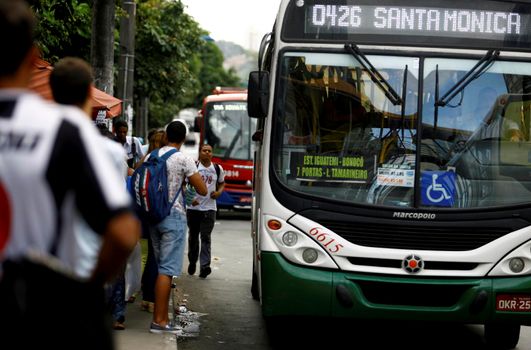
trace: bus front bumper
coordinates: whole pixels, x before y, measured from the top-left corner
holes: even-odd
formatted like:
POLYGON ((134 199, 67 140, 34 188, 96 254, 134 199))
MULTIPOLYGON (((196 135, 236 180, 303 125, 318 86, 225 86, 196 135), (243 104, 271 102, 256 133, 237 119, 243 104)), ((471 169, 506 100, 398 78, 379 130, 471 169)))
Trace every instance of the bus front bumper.
POLYGON ((300 315, 344 317, 363 319, 444 321, 483 324, 489 322, 512 322, 524 325, 531 325, 531 310, 521 311, 501 311, 496 309, 496 296, 517 295, 521 297, 528 296, 531 300, 531 276, 499 278, 477 278, 469 279, 400 277, 385 275, 364 274, 307 268, 295 265, 287 261, 279 253, 261 252, 262 277, 261 295, 263 316, 296 316, 300 315))

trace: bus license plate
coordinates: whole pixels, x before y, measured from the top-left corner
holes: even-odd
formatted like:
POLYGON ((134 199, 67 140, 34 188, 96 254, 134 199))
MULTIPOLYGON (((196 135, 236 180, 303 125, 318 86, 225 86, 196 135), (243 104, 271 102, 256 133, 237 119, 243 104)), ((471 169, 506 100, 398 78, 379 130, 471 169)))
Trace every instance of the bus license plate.
POLYGON ((520 295, 500 294, 502 295, 497 295, 496 300, 496 310, 499 311, 528 312, 531 312, 531 295, 520 295))

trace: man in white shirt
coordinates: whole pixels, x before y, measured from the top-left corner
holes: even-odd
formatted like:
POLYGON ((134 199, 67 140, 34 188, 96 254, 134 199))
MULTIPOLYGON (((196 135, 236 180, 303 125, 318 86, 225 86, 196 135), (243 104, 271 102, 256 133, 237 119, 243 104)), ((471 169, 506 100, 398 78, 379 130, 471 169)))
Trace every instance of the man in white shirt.
POLYGON ((189 261, 188 272, 191 275, 195 274, 198 257, 200 258, 200 269, 199 278, 206 278, 211 272, 211 235, 215 222, 217 209, 216 200, 222 194, 224 187, 224 170, 219 164, 215 164, 211 161, 212 157, 212 146, 208 144, 202 144, 199 154, 199 159, 198 170, 204 183, 207 185, 208 192, 206 196, 197 195, 192 202, 192 205, 187 208, 187 222, 189 230, 188 247, 188 257, 189 261), (199 237, 201 242, 199 247, 199 237))
MULTIPOLYGON (((55 101, 65 106, 75 106, 83 111, 87 119, 91 120, 92 108, 91 95, 93 78, 91 66, 82 59, 74 57, 65 57, 56 63, 50 77, 50 84, 53 96, 55 101)), ((69 263, 78 275, 85 278, 89 276, 94 267, 97 255, 101 247, 101 238, 88 226, 84 220, 80 219, 75 231, 75 241, 69 245, 64 253, 65 257, 70 257, 69 263)), ((134 252, 130 257, 127 264, 112 283, 108 283, 106 287, 108 301, 111 313, 114 320, 113 328, 117 330, 125 330, 126 298, 125 293, 126 289, 125 270, 133 265, 137 265, 138 269, 141 269, 141 251, 140 243, 137 243, 134 252), (132 260, 131 257, 138 257, 132 260)), ((124 184, 127 176, 127 165, 125 161, 125 150, 120 144, 107 136, 102 136, 100 140, 117 171, 123 176, 124 184)))
POLYGON ((118 120, 114 125, 116 137, 116 140, 122 144, 125 150, 127 156, 127 160, 128 166, 131 169, 130 174, 135 169, 138 163, 144 156, 144 151, 140 142, 138 138, 130 136, 127 136, 128 130, 128 123, 124 120, 118 120))

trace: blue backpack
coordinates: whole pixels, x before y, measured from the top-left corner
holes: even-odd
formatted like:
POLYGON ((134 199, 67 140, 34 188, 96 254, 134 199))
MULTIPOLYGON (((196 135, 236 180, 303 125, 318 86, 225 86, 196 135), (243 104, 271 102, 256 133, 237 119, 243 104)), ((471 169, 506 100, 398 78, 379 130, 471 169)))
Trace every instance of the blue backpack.
POLYGON ((174 197, 170 202, 168 187, 166 162, 169 157, 179 151, 175 149, 170 150, 163 155, 159 157, 159 149, 152 151, 148 159, 144 162, 136 169, 131 177, 130 193, 133 198, 134 206, 141 219, 147 220, 151 224, 157 224, 169 215, 172 207, 182 188, 181 186, 174 197))

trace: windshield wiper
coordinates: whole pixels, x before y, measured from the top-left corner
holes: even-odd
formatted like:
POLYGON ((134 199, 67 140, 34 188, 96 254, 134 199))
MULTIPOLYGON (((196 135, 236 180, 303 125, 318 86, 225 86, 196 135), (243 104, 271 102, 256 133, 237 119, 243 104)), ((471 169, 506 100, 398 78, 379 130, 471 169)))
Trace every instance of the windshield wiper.
POLYGON ((399 95, 385 79, 380 73, 370 62, 364 54, 360 50, 357 45, 350 43, 352 44, 345 44, 345 48, 364 68, 367 71, 371 78, 384 93, 387 98, 395 105, 399 105, 403 103, 403 102, 399 95))
MULTIPOLYGON (((483 58, 479 60, 473 68, 469 71, 454 85, 439 99, 436 99, 435 103, 435 107, 443 107, 447 105, 456 95, 464 90, 470 83, 476 79, 488 69, 492 63, 496 60, 500 53, 500 50, 489 50, 483 58)), ((436 81, 436 91, 435 93, 437 97, 439 88, 438 81, 436 81)))
POLYGON ((229 158, 233 151, 235 147, 238 140, 242 134, 242 128, 238 129, 224 155, 224 158, 229 158))
POLYGON ((404 141, 402 140, 405 140, 404 130, 405 114, 406 105, 407 93, 407 81, 408 69, 408 65, 405 65, 405 67, 403 79, 402 92, 402 96, 401 101, 402 99, 401 114, 401 127, 402 135, 401 142, 404 149, 405 149, 404 141))

